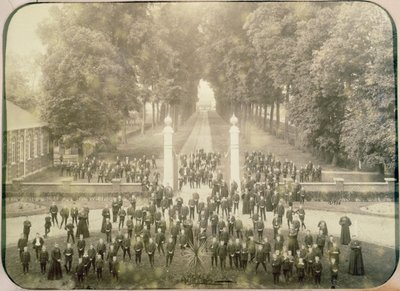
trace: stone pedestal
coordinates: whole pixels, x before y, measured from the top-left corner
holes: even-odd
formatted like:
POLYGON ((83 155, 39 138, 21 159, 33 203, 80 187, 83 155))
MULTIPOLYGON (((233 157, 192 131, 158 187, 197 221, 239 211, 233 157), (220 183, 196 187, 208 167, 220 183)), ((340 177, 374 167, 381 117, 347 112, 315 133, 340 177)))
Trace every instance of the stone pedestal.
POLYGON ((233 115, 230 120, 231 126, 229 133, 230 131, 230 183, 235 182, 238 184, 238 188, 240 191, 241 187, 240 170, 239 145, 239 135, 240 131, 238 127, 237 126, 238 120, 234 114, 233 115))
POLYGON ((385 178, 384 180, 386 181, 387 185, 387 191, 390 193, 395 193, 396 189, 395 188, 396 179, 394 178, 385 178))
POLYGON ((165 125, 163 132, 164 136, 164 166, 163 185, 172 187, 174 190, 174 168, 173 145, 173 134, 174 132, 172 126, 171 128, 172 122, 172 118, 168 115, 165 119, 164 121, 165 125))
POLYGON ((335 178, 333 179, 336 185, 336 190, 339 192, 343 192, 344 190, 344 179, 342 178, 335 178))
POLYGON ((120 192, 121 188, 120 190, 121 186, 120 188, 121 183, 121 179, 115 178, 111 180, 112 184, 112 191, 115 193, 120 193, 121 191, 120 192))

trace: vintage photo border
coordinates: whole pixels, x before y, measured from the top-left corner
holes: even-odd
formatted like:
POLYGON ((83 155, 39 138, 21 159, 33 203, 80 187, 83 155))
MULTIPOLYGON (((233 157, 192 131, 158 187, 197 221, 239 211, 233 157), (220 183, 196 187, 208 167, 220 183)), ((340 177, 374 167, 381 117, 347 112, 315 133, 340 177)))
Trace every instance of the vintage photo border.
MULTIPOLYGON (((5 92, 4 87, 4 73, 5 67, 4 62, 6 39, 6 35, 9 22, 17 10, 26 5, 40 3, 75 3, 84 2, 88 3, 93 2, 144 2, 142 1, 106 0, 89 1, 91 0, 81 1, 77 0, 55 1, 49 1, 11 0, 0 0, 0 22, 2 30, 2 46, 0 58, 2 66, 0 72, 2 100, 0 107, 3 111, 4 97, 5 92)), ((396 104, 399 111, 399 107, 397 98, 399 95, 399 89, 398 84, 399 80, 398 69, 398 57, 400 52, 397 35, 400 27, 400 0, 383 0, 361 1, 344 1, 338 0, 337 2, 367 2, 375 4, 386 10, 396 29, 394 40, 394 59, 395 63, 396 89, 396 104)), ((394 202, 396 205, 395 217, 397 218, 395 223, 396 229, 396 244, 395 248, 396 252, 397 267, 390 279, 384 284, 378 287, 364 290, 400 290, 399 245, 399 205, 398 188, 396 185, 396 190, 394 202)), ((1 252, 0 283, 2 290, 25 290, 14 283, 4 270, 4 260, 5 216, 3 210, 5 206, 5 199, 2 199, 2 206, 0 211, 2 227, 1 232, 1 252)), ((301 1, 292 0, 286 1, 267 1, 256 1, 259 2, 335 2, 337 1, 315 1, 317 0, 301 1)), ((173 1, 166 0, 162 1, 145 1, 148 2, 200 2, 202 1, 173 1)), ((3 130, 6 126, 5 117, 2 116, 3 130)), ((233 2, 224 0, 215 0, 218 2, 233 2)), ((397 118, 397 131, 399 126, 399 121, 397 118)), ((2 153, 0 160, 1 162, 4 156, 2 153)), ((5 147, 1 142, 3 152, 5 147)), ((3 180, 2 182, 2 194, 3 192, 3 180)), ((203 2, 214 2, 209 0, 203 2)), ((2 172, 2 179, 5 177, 2 172)), ((1 139, 4 137, 1 134, 1 139)), ((398 177, 396 177, 398 182, 398 177)))

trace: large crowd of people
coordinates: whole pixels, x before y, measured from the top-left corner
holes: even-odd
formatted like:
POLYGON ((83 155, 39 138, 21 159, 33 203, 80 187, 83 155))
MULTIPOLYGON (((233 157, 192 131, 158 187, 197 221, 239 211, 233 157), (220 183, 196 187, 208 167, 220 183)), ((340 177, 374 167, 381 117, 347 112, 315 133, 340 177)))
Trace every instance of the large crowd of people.
POLYGON ((121 179, 124 178, 127 183, 137 183, 148 184, 154 181, 158 183, 160 175, 157 169, 156 159, 154 155, 150 158, 145 155, 140 158, 134 158, 131 160, 127 156, 123 161, 117 156, 114 162, 98 159, 94 156, 85 158, 84 162, 64 162, 63 156, 60 156, 60 160, 59 167, 61 176, 73 177, 74 180, 86 179, 88 183, 92 182, 103 183, 111 182, 115 178, 121 179))
POLYGON ((250 153, 248 152, 245 153, 245 164, 244 166, 247 174, 254 176, 257 183, 262 181, 270 184, 281 181, 286 178, 290 178, 294 181, 303 182, 322 182, 322 169, 320 165, 315 165, 310 161, 305 165, 300 166, 295 164, 293 161, 288 161, 286 158, 284 162, 278 159, 271 153, 266 154, 260 151, 255 151, 250 153))
MULTIPOLYGON (((341 227, 342 231, 339 242, 329 233, 326 221, 320 221, 317 226, 305 226, 306 210, 300 188, 299 195, 289 195, 287 188, 280 189, 278 182, 268 183, 250 175, 246 177, 241 190, 235 182, 228 187, 217 167, 220 163, 220 156, 215 153, 209 153, 199 150, 192 154, 180 157, 181 166, 179 170, 181 184, 189 183, 194 192, 190 199, 184 199, 170 187, 156 183, 151 187, 149 197, 143 205, 138 205, 136 195, 115 197, 110 205, 105 205, 101 212, 102 221, 100 230, 89 226, 89 208, 82 208, 61 206, 60 212, 54 202, 50 207, 45 223, 45 237, 36 234, 32 244, 42 274, 46 274, 49 280, 61 279, 63 271, 62 263, 67 273, 73 273, 79 285, 90 276, 90 268, 100 282, 103 277, 103 271, 107 270, 116 281, 119 277, 121 261, 132 261, 134 265, 148 264, 154 269, 156 256, 164 256, 166 269, 175 264, 174 257, 182 261, 185 250, 197 243, 204 246, 212 268, 243 270, 253 267, 257 274, 261 265, 265 272, 271 272, 275 285, 295 280, 299 282, 312 282, 319 287, 322 273, 329 272, 332 286, 335 286, 339 275, 339 265, 348 259, 341 259, 343 247, 351 247, 348 272, 352 275, 364 275, 364 267, 362 257, 361 242, 350 237, 351 220, 345 214, 336 225, 329 227, 341 227), (61 245, 46 246, 46 237, 51 227, 62 228, 64 223, 66 242, 61 245), (210 187, 208 197, 201 197, 196 191, 198 178, 203 185, 210 187), (90 232, 100 232, 105 235, 96 242, 91 241, 90 232), (267 212, 273 213, 273 221, 266 222, 267 212), (298 236, 302 231, 305 235, 301 241, 298 236), (143 255, 147 256, 149 260, 141 260, 143 255), (61 216, 61 222, 59 226, 57 216, 61 216), (312 235, 310 229, 318 234, 312 235), (322 266, 329 266, 328 271, 322 266), (296 200, 302 203, 293 204, 296 200)), ((30 259, 29 240, 31 222, 26 218, 18 245, 23 273, 29 272, 30 259)), ((275 164, 268 154, 266 160, 257 152, 246 157, 246 166, 252 170, 267 172, 275 164), (260 161, 264 161, 264 165, 259 169, 260 161)))

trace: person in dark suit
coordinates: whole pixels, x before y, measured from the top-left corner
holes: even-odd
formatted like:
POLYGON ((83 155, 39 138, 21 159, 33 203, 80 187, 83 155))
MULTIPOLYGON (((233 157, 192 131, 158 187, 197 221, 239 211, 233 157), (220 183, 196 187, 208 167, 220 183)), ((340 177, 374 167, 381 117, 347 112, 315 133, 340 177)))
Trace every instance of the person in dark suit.
POLYGON ((21 256, 21 262, 23 269, 23 274, 29 273, 29 266, 31 259, 30 252, 29 254, 28 248, 29 247, 25 246, 21 256))
POLYGON ((63 207, 60 211, 60 213, 62 220, 60 224, 60 229, 62 228, 63 224, 66 225, 67 223, 67 222, 70 212, 68 207, 63 207))
POLYGON ((42 246, 42 249, 39 255, 39 260, 40 264, 41 274, 45 274, 46 272, 46 268, 47 264, 49 261, 49 255, 48 251, 47 251, 45 246, 42 246))
POLYGON ((43 245, 44 245, 44 241, 42 237, 40 237, 39 233, 36 233, 36 236, 32 242, 33 248, 35 249, 36 255, 36 259, 39 259, 39 255, 43 245))
POLYGON ((73 248, 72 248, 70 243, 67 243, 67 247, 63 252, 65 260, 65 264, 64 266, 66 270, 67 274, 71 272, 73 256, 74 254, 73 248))
POLYGON ((313 265, 313 270, 314 280, 315 284, 320 285, 321 283, 322 265, 320 261, 320 260, 319 256, 316 256, 313 265))
POLYGON ((152 238, 150 238, 147 246, 146 251, 148 255, 150 264, 153 269, 154 267, 154 254, 156 250, 156 244, 154 243, 152 238))
POLYGON ((58 212, 58 208, 55 203, 56 202, 52 202, 52 205, 50 207, 49 212, 51 215, 53 227, 55 225, 55 221, 57 223, 57 227, 59 226, 58 221, 58 216, 57 218, 58 212))
POLYGON ((256 261, 255 271, 257 274, 257 270, 260 263, 261 263, 266 273, 267 271, 265 262, 266 260, 266 253, 263 249, 263 245, 258 245, 256 252, 256 257, 255 255, 256 261))
POLYGON ((173 239, 171 236, 168 240, 166 247, 166 268, 172 264, 172 260, 174 255, 175 248, 175 244, 173 239))
POLYGON ((221 270, 225 269, 226 267, 226 261, 227 251, 227 247, 224 242, 225 241, 220 241, 220 243, 218 249, 218 255, 220 262, 220 266, 221 270))
POLYGON ((219 244, 216 238, 217 237, 213 237, 212 242, 210 247, 211 253, 211 267, 214 267, 214 261, 216 268, 218 265, 218 252, 219 244))
POLYGON ((67 224, 66 222, 65 229, 66 231, 67 229, 67 244, 69 241, 71 236, 71 238, 73 243, 75 243, 74 231, 74 227, 75 227, 72 220, 69 220, 67 224))
POLYGON ((136 239, 135 246, 134 244, 135 254, 135 261, 136 265, 141 264, 141 258, 143 247, 143 241, 142 243, 141 239, 139 235, 136 239))
POLYGON ((278 284, 279 283, 279 279, 281 271, 281 261, 277 254, 273 254, 273 257, 271 262, 273 278, 274 284, 278 284))
POLYGON ((78 260, 78 265, 76 266, 75 273, 77 278, 77 282, 78 284, 83 283, 85 274, 85 269, 84 265, 83 260, 84 259, 80 258, 78 260))
POLYGON ((31 226, 31 222, 29 220, 27 215, 26 218, 24 222, 23 223, 23 233, 27 241, 29 239, 29 235, 31 226))
POLYGON ((83 237, 83 234, 81 234, 78 241, 77 241, 78 257, 80 258, 82 257, 85 250, 86 244, 86 242, 83 237))
POLYGON ((17 246, 19 253, 20 259, 21 257, 21 256, 24 250, 24 247, 28 246, 27 245, 27 240, 24 234, 22 233, 18 241, 17 246))
POLYGON ((102 257, 99 253, 97 256, 96 265, 96 276, 98 281, 102 280, 103 278, 102 274, 104 266, 104 262, 102 257))

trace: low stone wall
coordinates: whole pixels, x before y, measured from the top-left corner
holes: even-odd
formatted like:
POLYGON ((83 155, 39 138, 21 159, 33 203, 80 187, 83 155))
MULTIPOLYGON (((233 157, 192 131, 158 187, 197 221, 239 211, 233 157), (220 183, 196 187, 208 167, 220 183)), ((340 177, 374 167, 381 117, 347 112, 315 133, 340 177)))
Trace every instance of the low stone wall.
POLYGON ((322 174, 322 181, 333 181, 335 177, 340 177, 344 179, 345 181, 368 182, 383 182, 384 180, 384 176, 377 172, 368 172, 346 171, 324 171, 323 169, 322 174))
POLYGON ((15 180, 11 183, 5 184, 6 195, 7 197, 7 193, 13 193, 15 196, 15 193, 34 193, 37 195, 41 193, 82 193, 93 194, 116 193, 125 193, 129 192, 134 193, 142 191, 142 185, 139 183, 121 183, 120 179, 116 179, 109 183, 74 183, 70 180, 66 180, 62 182, 46 183, 48 182, 24 182, 15 180))

